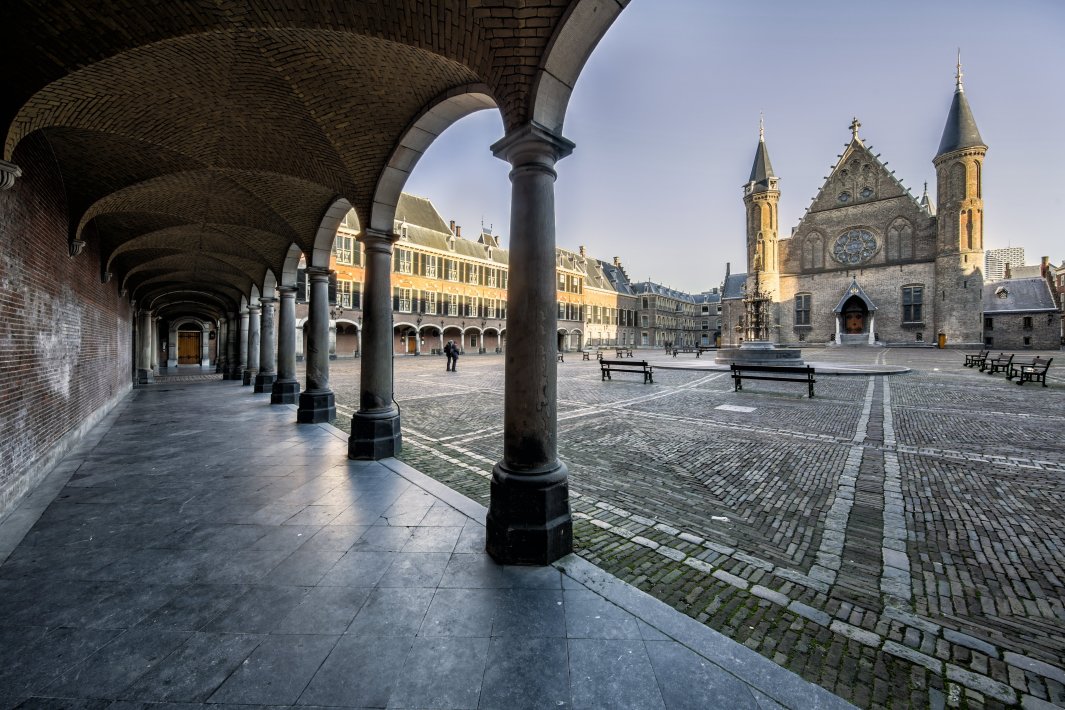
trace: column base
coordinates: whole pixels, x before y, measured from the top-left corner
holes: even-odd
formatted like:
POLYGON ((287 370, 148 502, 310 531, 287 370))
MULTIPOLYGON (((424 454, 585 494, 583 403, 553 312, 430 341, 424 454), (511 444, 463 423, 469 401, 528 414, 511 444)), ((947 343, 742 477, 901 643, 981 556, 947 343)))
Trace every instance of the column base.
POLYGON ((270 373, 260 373, 256 375, 254 382, 254 393, 272 393, 272 389, 273 385, 276 380, 276 374, 270 373))
POLYGON ((137 369, 137 384, 150 384, 154 383, 154 372, 150 369, 137 369))
POLYGON ((223 379, 225 379, 226 367, 221 363, 216 363, 215 370, 216 374, 223 374, 223 379))
POLYGON ((572 520, 568 497, 568 474, 565 465, 559 462, 558 468, 546 473, 527 475, 510 471, 501 462, 494 467, 490 488, 491 498, 486 524, 486 550, 495 561, 502 564, 546 565, 572 552, 572 520))
POLYGON ((352 416, 348 455, 348 459, 377 460, 396 456, 402 450, 402 438, 399 412, 396 411, 384 417, 376 417, 357 412, 352 416))
POLYGON ((290 381, 275 380, 272 386, 271 393, 271 404, 298 404, 300 389, 300 383, 294 380, 290 381))
POLYGON ((254 379, 256 375, 255 371, 245 369, 242 374, 242 382, 243 386, 250 386, 254 384, 254 379))
POLYGON ((321 423, 330 421, 336 417, 335 402, 333 391, 304 392, 299 394, 298 400, 297 423, 321 423))

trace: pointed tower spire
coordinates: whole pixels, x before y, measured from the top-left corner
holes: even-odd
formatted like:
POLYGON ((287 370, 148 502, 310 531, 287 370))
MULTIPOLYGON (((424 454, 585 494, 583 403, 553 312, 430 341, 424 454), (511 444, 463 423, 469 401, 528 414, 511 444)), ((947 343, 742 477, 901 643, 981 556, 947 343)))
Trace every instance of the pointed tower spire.
POLYGON ((928 184, 926 180, 924 183, 924 190, 919 202, 919 203, 930 216, 935 216, 936 212, 935 205, 928 193, 928 184))
POLYGON ((943 132, 937 156, 965 148, 980 146, 986 147, 980 135, 963 89, 962 78, 963 74, 960 59, 959 49, 956 71, 956 88, 943 132))
POLYGON ((747 187, 747 192, 763 192, 775 188, 776 178, 768 154, 764 138, 764 117, 760 116, 759 129, 759 140, 747 187))

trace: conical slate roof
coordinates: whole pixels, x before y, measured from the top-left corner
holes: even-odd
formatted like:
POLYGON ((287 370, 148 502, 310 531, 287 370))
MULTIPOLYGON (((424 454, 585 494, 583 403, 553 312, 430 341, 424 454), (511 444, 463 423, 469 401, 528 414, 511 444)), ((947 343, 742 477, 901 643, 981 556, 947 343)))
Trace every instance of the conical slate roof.
POLYGON ((937 156, 965 148, 976 146, 987 146, 983 142, 977 127, 971 110, 959 80, 952 102, 942 136, 937 156))
POLYGON ((768 178, 775 177, 764 140, 760 138, 757 148, 749 180, 749 182, 755 183, 755 188, 751 191, 758 192, 769 190, 768 178))

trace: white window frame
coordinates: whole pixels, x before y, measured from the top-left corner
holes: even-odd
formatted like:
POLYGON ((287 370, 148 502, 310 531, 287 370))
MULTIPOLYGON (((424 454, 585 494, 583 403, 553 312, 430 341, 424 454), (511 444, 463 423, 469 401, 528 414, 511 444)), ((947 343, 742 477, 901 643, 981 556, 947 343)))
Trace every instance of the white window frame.
POLYGON ((413 254, 411 251, 405 249, 398 251, 399 269, 399 273, 406 274, 412 274, 413 254))
POLYGON ((434 255, 428 255, 426 261, 426 276, 429 278, 436 278, 437 276, 438 257, 434 255))
POLYGON ((399 299, 399 312, 412 313, 412 289, 408 288, 400 288, 399 291, 400 296, 399 299))
POLYGON ((350 309, 352 306, 353 280, 337 280, 337 305, 342 308, 346 308, 350 309))
POLYGON ((448 316, 459 316, 459 296, 456 294, 448 294, 448 316))
POLYGON ((425 301, 425 311, 427 315, 437 315, 437 293, 433 291, 424 291, 425 301))

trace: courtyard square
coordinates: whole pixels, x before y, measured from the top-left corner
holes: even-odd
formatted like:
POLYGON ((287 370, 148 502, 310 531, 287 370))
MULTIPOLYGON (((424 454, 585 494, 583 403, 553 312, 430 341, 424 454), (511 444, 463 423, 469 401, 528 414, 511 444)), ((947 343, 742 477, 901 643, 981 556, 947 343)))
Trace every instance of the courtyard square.
MULTIPOLYGON (((950 349, 807 349, 803 357, 818 366, 861 364, 906 367, 911 371, 892 375, 818 375, 815 398, 808 399, 803 385, 754 382, 735 393, 728 371, 712 370, 712 359, 639 349, 635 356, 655 363, 654 385, 633 374, 601 382, 598 363, 571 352, 558 367, 560 457, 569 468, 576 552, 589 561, 862 707, 957 705, 997 707, 1021 702, 1065 704, 1065 511, 1065 377, 1052 367, 1047 387, 1021 385, 962 366, 965 353, 950 349)), ((396 358, 396 399, 402 410, 404 445, 401 460, 486 505, 492 466, 502 457, 503 356, 466 355, 455 373, 446 372, 442 356, 396 358)), ((357 400, 359 360, 334 361, 332 379, 343 429, 357 400)))

